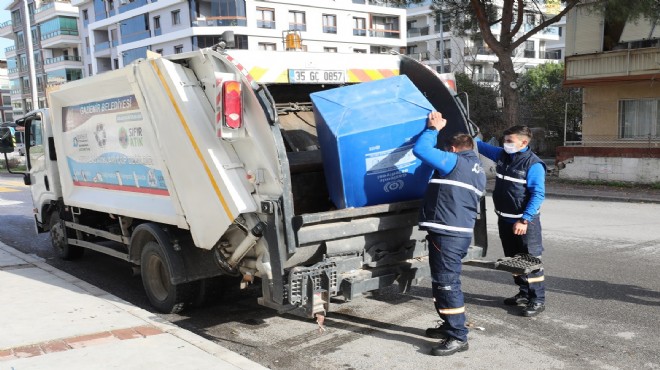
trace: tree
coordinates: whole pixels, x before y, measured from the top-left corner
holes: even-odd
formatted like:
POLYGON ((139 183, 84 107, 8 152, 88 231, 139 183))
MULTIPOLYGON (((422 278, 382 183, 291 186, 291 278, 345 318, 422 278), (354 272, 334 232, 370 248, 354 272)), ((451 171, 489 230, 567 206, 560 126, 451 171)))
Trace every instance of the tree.
POLYGON ((494 89, 488 86, 482 86, 474 82, 470 76, 464 73, 456 73, 456 85, 459 93, 466 93, 469 99, 469 105, 470 119, 477 124, 484 138, 487 138, 500 135, 505 127, 502 117, 501 111, 497 108, 496 99, 499 93, 494 89))
MULTIPOLYGON (((546 4, 557 4, 560 0, 434 0, 432 7, 437 13, 451 14, 452 29, 464 34, 466 31, 479 32, 479 37, 485 42, 499 59, 493 66, 500 73, 500 90, 504 100, 504 119, 511 124, 519 123, 519 95, 517 91, 517 75, 515 71, 513 60, 515 50, 532 36, 558 21, 575 6, 581 3, 589 3, 596 12, 608 9, 608 13, 615 14, 622 19, 637 18, 643 14, 655 20, 660 17, 660 0, 561 0, 564 8, 552 16, 544 11, 546 4), (523 26, 526 14, 532 14, 540 18, 540 22, 531 24, 528 31, 523 26), (493 33, 492 26, 499 26, 499 36, 493 33)), ((421 2, 424 0, 395 0, 391 3, 402 5, 421 2)))
POLYGON ((579 130, 579 124, 581 120, 582 94, 580 89, 574 88, 563 88, 564 64, 546 63, 527 71, 519 80, 519 91, 521 103, 521 122, 531 127, 540 127, 545 129, 546 134, 551 133, 546 138, 546 145, 548 152, 554 152, 554 146, 562 144, 564 136, 564 122, 566 118, 567 129, 572 134, 567 136, 567 140, 575 140, 574 133, 579 130))

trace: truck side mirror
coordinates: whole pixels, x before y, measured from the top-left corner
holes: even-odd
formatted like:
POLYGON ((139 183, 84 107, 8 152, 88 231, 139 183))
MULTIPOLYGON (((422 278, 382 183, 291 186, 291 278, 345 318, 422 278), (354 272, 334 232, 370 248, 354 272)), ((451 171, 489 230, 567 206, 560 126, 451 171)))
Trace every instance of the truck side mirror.
POLYGON ((11 131, 9 127, 2 127, 0 130, 0 153, 11 153, 14 151, 14 147, 13 136, 11 131))

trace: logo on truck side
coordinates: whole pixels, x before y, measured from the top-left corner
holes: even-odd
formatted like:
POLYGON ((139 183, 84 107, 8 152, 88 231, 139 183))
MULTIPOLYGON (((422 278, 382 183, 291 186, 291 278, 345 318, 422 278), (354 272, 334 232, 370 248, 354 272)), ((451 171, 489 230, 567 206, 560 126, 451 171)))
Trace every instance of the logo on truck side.
POLYGON ((104 124, 102 123, 98 123, 94 132, 94 135, 99 147, 103 148, 105 145, 107 140, 107 136, 106 132, 104 128, 104 124))
POLYGON ((128 146, 135 147, 139 147, 143 146, 143 142, 142 127, 134 127, 127 129, 124 127, 119 128, 119 142, 123 148, 127 148, 128 146))

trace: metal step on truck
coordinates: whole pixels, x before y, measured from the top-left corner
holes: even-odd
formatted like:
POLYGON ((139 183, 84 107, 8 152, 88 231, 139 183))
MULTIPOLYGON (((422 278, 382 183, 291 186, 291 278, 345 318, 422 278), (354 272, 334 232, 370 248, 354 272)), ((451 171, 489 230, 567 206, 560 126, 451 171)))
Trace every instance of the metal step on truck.
MULTIPOLYGON (((177 312, 198 299, 208 281, 222 275, 236 276, 243 284, 261 283, 260 305, 310 318, 328 313, 332 296, 353 299, 361 294, 397 283, 404 289, 429 275, 425 234, 417 229, 419 200, 336 210, 329 201, 309 93, 396 75, 406 75, 448 121, 448 135, 459 131, 478 134, 454 92, 432 71, 416 61, 401 55, 382 55, 291 52, 256 52, 216 47, 165 57, 153 53, 123 68, 64 84, 49 94, 49 108, 31 112, 17 122, 25 128, 28 171, 23 178, 31 188, 37 232, 50 232, 53 246, 62 259, 76 259, 89 249, 125 260, 141 273, 145 291, 153 306, 163 312, 177 312)), ((467 259, 484 257, 487 249, 484 201, 467 259)), ((3 152, 10 145, 3 141, 3 152)))

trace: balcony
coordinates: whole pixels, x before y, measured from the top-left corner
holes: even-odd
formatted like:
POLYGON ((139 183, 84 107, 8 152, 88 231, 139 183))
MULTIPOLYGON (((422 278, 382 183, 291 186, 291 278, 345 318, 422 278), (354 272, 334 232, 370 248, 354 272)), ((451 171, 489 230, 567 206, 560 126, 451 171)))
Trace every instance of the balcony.
POLYGON ((555 60, 560 60, 562 55, 561 50, 555 50, 551 51, 546 51, 544 55, 544 59, 555 60))
POLYGON ((660 59, 660 47, 654 47, 650 48, 621 50, 592 54, 571 56, 565 58, 565 85, 580 86, 586 82, 591 83, 606 82, 610 79, 633 81, 638 80, 647 80, 651 79, 660 72, 660 64, 657 63, 660 59))
POLYGON ((8 21, 1 23, 0 24, 0 37, 5 37, 10 36, 13 32, 12 24, 11 20, 8 20, 8 21))
POLYGON ((428 36, 429 34, 430 27, 429 26, 425 26, 423 27, 414 27, 408 28, 407 33, 408 38, 419 37, 424 36, 428 36))
POLYGON ((336 34, 337 32, 337 27, 335 26, 323 26, 323 33, 336 34))
POLYGON ((6 48, 5 49, 5 57, 8 58, 16 56, 16 47, 17 46, 13 45, 6 48))
POLYGON ((83 68, 82 59, 80 56, 63 56, 58 57, 45 59, 44 66, 44 72, 50 72, 56 70, 70 68, 83 68))
POLYGON ((499 82, 499 75, 496 73, 475 73, 472 77, 472 78, 474 82, 495 83, 499 82))
MULTIPOLYGON (((418 61, 441 61, 442 59, 441 57, 442 53, 438 50, 434 51, 428 51, 417 53, 410 53, 406 55, 418 61)), ((444 58, 447 62, 451 57, 451 49, 446 49, 444 52, 444 58)))
POLYGON ((64 48, 73 47, 80 44, 80 39, 78 30, 58 30, 45 34, 41 34, 41 44, 42 48, 64 48))
POLYGON ((372 37, 389 38, 398 39, 401 37, 400 32, 399 30, 394 30, 376 29, 372 29, 370 30, 369 31, 369 36, 372 37))
POLYGON ((493 51, 490 48, 486 47, 479 47, 475 46, 473 47, 464 47, 464 55, 466 56, 470 56, 470 55, 474 56, 479 55, 495 55, 493 51))
POLYGON ((34 21, 37 23, 41 23, 47 20, 60 16, 78 17, 78 8, 71 5, 70 1, 66 0, 57 0, 45 4, 35 10, 34 17, 34 21))
POLYGON ((94 56, 97 58, 106 57, 110 57, 111 55, 111 42, 109 41, 105 41, 103 42, 99 42, 94 45, 94 56))
POLYGON ((536 51, 534 50, 524 50, 523 56, 525 57, 523 58, 536 58, 536 51))
POLYGON ((246 27, 247 25, 247 17, 231 16, 217 16, 215 17, 211 17, 199 18, 192 22, 193 27, 231 27, 235 26, 246 27))

